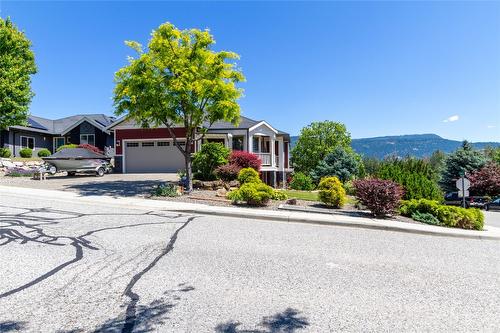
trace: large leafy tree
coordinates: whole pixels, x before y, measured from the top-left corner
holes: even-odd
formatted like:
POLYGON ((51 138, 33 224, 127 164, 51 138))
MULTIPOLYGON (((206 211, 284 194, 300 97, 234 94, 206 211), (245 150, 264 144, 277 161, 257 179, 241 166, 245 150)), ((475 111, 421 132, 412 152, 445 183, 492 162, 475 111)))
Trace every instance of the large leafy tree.
POLYGON ((29 105, 34 94, 31 89, 31 76, 37 72, 30 40, 8 19, 4 20, 0 17, 0 130, 12 126, 25 124, 27 120, 29 105))
POLYGON ((440 186, 446 191, 452 192, 457 191, 456 186, 456 180, 465 174, 478 170, 484 166, 486 162, 484 155, 480 151, 473 149, 472 145, 468 142, 464 141, 461 147, 446 157, 444 167, 441 175, 440 186))
POLYGON ((180 30, 170 23, 166 23, 159 26, 152 34, 146 51, 138 42, 125 42, 139 54, 134 58, 129 58, 129 64, 118 71, 115 76, 114 104, 118 115, 126 114, 137 121, 145 127, 165 126, 172 136, 174 143, 184 156, 188 183, 187 190, 192 191, 192 154, 196 141, 202 140, 205 132, 215 121, 222 120, 238 123, 240 116, 240 108, 237 102, 243 91, 235 85, 245 79, 241 71, 234 62, 240 57, 235 53, 226 51, 215 52, 212 48, 215 42, 214 38, 207 30, 203 31, 196 29, 180 30), (186 144, 182 146, 174 131, 174 127, 183 127, 186 131, 186 144))
POLYGON ((330 153, 336 148, 339 147, 348 151, 352 151, 350 134, 346 129, 345 125, 337 122, 329 121, 324 121, 320 122, 314 122, 302 129, 297 142, 291 153, 294 169, 305 173, 309 173, 330 153))

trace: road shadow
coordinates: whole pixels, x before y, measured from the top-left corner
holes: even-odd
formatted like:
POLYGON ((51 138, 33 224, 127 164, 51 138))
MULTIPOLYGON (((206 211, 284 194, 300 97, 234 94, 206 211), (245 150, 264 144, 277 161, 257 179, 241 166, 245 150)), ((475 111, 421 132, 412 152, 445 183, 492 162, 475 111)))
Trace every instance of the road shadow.
POLYGON ((306 317, 300 316, 300 312, 292 308, 288 308, 284 311, 267 317, 263 317, 262 321, 257 325, 263 327, 263 329, 252 329, 250 330, 237 328, 242 325, 240 322, 235 321, 231 321, 217 325, 215 328, 215 333, 293 333, 300 329, 303 329, 310 325, 306 317))
MULTIPOLYGON (((139 305, 136 310, 136 319, 134 328, 134 332, 142 332, 143 333, 155 331, 157 326, 163 324, 167 318, 166 316, 176 304, 170 303, 159 300, 153 302, 146 306, 139 305)), ((122 315, 118 317, 110 319, 105 322, 94 331, 94 333, 121 333, 125 325, 125 316, 122 315)))
POLYGON ((25 324, 25 322, 7 321, 2 321, 4 322, 0 322, 0 332, 4 333, 5 332, 20 331, 24 328, 25 324))
POLYGON ((116 181, 92 181, 81 184, 77 184, 65 185, 63 188, 74 191, 83 196, 108 195, 108 196, 123 197, 146 196, 151 194, 153 188, 161 183, 165 183, 165 181, 157 180, 147 180, 125 181, 116 180, 116 181))

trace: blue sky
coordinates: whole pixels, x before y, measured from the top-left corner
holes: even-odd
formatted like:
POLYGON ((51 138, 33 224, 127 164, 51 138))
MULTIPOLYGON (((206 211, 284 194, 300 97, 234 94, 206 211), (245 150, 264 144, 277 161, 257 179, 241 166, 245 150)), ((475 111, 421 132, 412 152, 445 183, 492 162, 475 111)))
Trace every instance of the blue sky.
POLYGON ((243 85, 245 96, 241 101, 243 114, 255 119, 266 119, 277 128, 296 134, 310 122, 328 119, 345 123, 353 138, 400 134, 433 133, 452 139, 469 139, 473 141, 500 141, 500 2, 181 2, 22 2, 1 0, 1 17, 9 16, 32 40, 39 72, 32 80, 36 95, 31 106, 32 114, 47 117, 59 117, 80 113, 113 113, 111 98, 114 72, 126 64, 126 57, 134 53, 123 44, 124 40, 136 40, 146 45, 151 31, 163 22, 169 21, 181 28, 209 28, 217 40, 216 49, 233 50, 241 55, 240 64, 248 80, 243 85))

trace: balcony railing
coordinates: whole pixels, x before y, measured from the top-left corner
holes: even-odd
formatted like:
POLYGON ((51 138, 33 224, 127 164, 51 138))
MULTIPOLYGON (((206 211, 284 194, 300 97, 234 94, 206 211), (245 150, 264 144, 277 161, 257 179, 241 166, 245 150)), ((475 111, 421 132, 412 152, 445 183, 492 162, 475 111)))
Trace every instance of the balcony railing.
POLYGON ((256 153, 256 154, 261 160, 263 166, 271 166, 271 154, 269 153, 256 153))

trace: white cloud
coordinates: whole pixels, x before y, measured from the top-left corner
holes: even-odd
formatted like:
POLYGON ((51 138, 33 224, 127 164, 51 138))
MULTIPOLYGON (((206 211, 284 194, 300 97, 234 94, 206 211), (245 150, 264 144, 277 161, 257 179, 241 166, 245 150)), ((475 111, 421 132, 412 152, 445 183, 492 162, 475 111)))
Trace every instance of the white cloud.
POLYGON ((446 119, 442 121, 446 123, 449 122, 454 122, 459 120, 459 116, 457 115, 453 115, 449 117, 446 119))
POLYGON ((492 128, 496 128, 496 126, 494 125, 487 125, 487 128, 492 129, 492 128))

